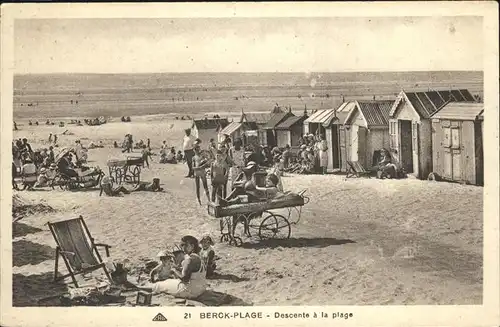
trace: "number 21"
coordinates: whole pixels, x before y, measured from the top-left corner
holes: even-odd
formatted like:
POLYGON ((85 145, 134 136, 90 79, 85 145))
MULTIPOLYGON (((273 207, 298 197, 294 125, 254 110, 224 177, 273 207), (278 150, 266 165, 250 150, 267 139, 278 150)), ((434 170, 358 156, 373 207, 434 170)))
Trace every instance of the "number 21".
POLYGON ((184 318, 184 319, 188 319, 191 318, 191 313, 185 313, 184 318))

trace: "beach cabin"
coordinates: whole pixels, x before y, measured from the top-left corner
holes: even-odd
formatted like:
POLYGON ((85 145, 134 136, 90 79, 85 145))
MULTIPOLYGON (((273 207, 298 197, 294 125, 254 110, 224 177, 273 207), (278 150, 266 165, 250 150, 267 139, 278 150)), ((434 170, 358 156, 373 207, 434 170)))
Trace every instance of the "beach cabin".
POLYGON ((229 123, 226 127, 220 130, 218 134, 218 141, 219 143, 224 141, 226 135, 228 135, 233 142, 240 137, 244 144, 246 144, 246 131, 258 131, 258 125, 252 122, 246 122, 242 123, 232 121, 234 122, 229 123))
POLYGON ((229 123, 228 119, 214 118, 204 118, 200 119, 193 119, 191 127, 191 132, 193 136, 202 140, 202 142, 206 144, 211 139, 217 140, 218 138, 219 131, 228 125, 229 123))
POLYGON ((325 135, 326 130, 322 125, 332 117, 336 115, 336 109, 324 109, 320 110, 313 111, 313 113, 305 120, 303 124, 304 134, 311 134, 318 135, 320 134, 325 135))
POLYGON ((346 135, 344 142, 344 146, 346 146, 346 156, 347 160, 359 162, 366 169, 371 168, 373 164, 374 152, 383 148, 389 149, 389 114, 394 101, 382 100, 376 101, 350 101, 348 105, 351 108, 344 123, 344 128, 346 135))
POLYGON ((299 146, 299 141, 303 134, 303 124, 308 117, 306 110, 302 116, 296 116, 294 115, 290 116, 275 127, 277 144, 276 145, 281 148, 285 147, 286 145, 290 145, 291 147, 295 147, 299 146))
POLYGON ((432 120, 433 177, 431 174, 430 178, 440 178, 444 180, 454 181, 476 185, 483 185, 484 179, 483 144, 483 121, 484 103, 456 102, 450 102, 443 107, 431 116, 432 120))
POLYGON ((348 115, 348 112, 335 112, 337 113, 322 124, 325 129, 325 139, 327 142, 329 151, 328 152, 328 162, 327 171, 340 170, 346 154, 342 154, 342 143, 344 139, 342 136, 344 123, 348 115))
POLYGON ((391 109, 389 123, 390 147, 391 154, 395 162, 406 170, 407 173, 415 176, 421 179, 426 179, 432 171, 432 147, 431 116, 449 102, 474 102, 474 98, 468 90, 464 89, 456 89, 454 90, 446 90, 419 92, 411 92, 401 91, 391 109))
POLYGON ((304 134, 308 134, 323 135, 328 145, 328 166, 327 168, 329 171, 340 168, 341 162, 340 128, 348 114, 347 112, 338 113, 335 109, 326 109, 324 110, 318 110, 305 120, 303 126, 304 134))
POLYGON ((276 127, 287 119, 296 116, 291 112, 290 108, 289 111, 285 112, 274 113, 269 120, 262 128, 266 136, 266 145, 272 148, 278 145, 277 134, 276 127))
POLYGON ((272 139, 272 131, 264 130, 263 127, 270 121, 273 114, 272 112, 250 113, 244 113, 242 110, 242 114, 240 119, 240 123, 250 123, 254 124, 257 128, 259 141, 262 146, 267 146, 267 142, 268 138, 272 139))

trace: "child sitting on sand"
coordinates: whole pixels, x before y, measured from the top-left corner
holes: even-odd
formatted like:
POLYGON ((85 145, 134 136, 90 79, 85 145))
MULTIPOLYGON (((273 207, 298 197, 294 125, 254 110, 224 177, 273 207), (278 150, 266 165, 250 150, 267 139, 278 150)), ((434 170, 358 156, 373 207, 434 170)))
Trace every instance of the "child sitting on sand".
POLYGON ((183 159, 183 155, 181 151, 180 150, 177 152, 176 159, 178 162, 182 162, 184 158, 183 159))
POLYGON ((215 252, 213 248, 214 243, 211 237, 207 235, 202 238, 200 242, 202 249, 200 252, 200 256, 205 266, 206 272, 206 276, 207 278, 212 277, 216 268, 215 257, 215 252))
POLYGON ((154 283, 154 282, 161 281, 171 278, 176 278, 172 271, 173 265, 173 254, 167 252, 163 250, 158 253, 157 258, 159 256, 160 264, 153 269, 150 273, 150 281, 154 283))
POLYGON ((172 147, 169 152, 169 153, 166 154, 165 162, 168 163, 172 164, 176 164, 177 163, 175 149, 172 147))
POLYGON ((48 179, 47 173, 47 169, 45 168, 41 168, 39 174, 37 178, 37 181, 34 186, 35 188, 39 187, 43 187, 48 185, 49 177, 48 179))

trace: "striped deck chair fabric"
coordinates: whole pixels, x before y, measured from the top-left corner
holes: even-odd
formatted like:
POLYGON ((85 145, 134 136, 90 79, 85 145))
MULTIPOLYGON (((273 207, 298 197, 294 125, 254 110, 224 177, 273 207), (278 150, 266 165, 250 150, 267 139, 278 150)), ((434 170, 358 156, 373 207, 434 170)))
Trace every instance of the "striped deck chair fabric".
POLYGON ((100 246, 105 248, 106 254, 108 257, 110 245, 95 243, 81 215, 79 218, 71 219, 54 223, 49 223, 49 227, 57 245, 55 259, 55 272, 54 279, 55 281, 63 279, 67 277, 71 277, 76 287, 78 286, 75 275, 100 269, 102 268, 110 281, 111 279, 100 254, 96 248, 100 246), (60 255, 63 259, 69 273, 58 277, 58 259, 60 255))
POLYGON ((371 173, 371 171, 367 171, 358 161, 347 161, 348 167, 347 173, 346 176, 347 178, 356 176, 357 177, 366 176, 370 177, 371 173))

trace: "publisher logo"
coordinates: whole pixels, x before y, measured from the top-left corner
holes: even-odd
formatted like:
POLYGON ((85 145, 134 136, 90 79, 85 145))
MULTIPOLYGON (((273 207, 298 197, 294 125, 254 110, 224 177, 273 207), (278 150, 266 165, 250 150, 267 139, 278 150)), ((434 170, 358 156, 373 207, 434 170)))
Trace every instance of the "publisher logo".
POLYGON ((151 320, 154 321, 158 322, 163 321, 167 321, 167 319, 163 314, 159 313, 151 320))

